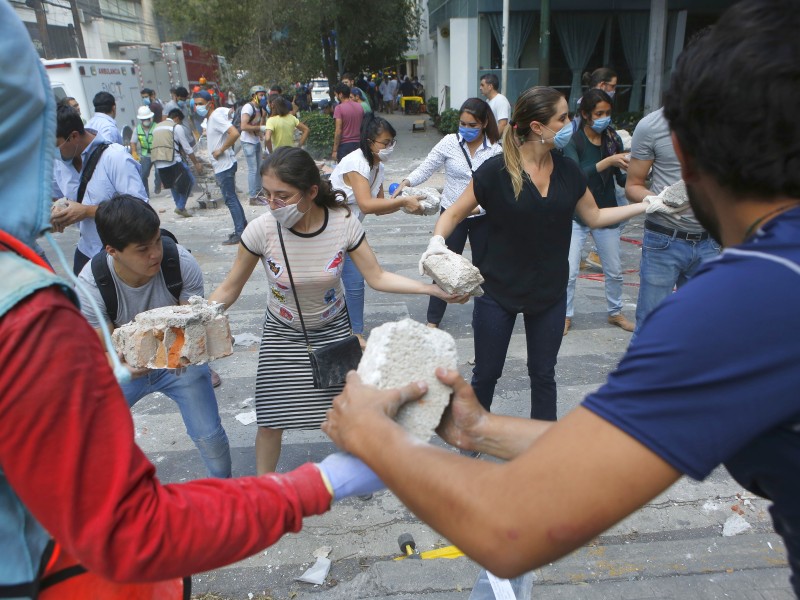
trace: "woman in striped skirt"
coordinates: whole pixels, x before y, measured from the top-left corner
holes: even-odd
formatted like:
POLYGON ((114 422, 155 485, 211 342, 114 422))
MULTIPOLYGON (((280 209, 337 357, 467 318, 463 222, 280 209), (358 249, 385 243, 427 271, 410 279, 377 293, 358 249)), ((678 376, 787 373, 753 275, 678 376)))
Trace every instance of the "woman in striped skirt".
POLYGON ((280 455, 282 431, 286 429, 313 429, 319 427, 333 399, 342 389, 342 385, 321 389, 315 388, 304 336, 278 232, 281 228, 290 267, 310 343, 315 349, 347 337, 351 332, 341 280, 345 254, 349 253, 370 286, 378 291, 431 295, 450 302, 465 302, 468 297, 448 295, 436 285, 416 281, 382 270, 366 240, 364 231, 358 219, 352 218, 343 193, 320 179, 319 172, 311 156, 299 148, 283 147, 267 157, 261 168, 263 192, 271 209, 249 224, 243 233, 235 262, 229 275, 209 299, 230 307, 237 299, 259 260, 263 263, 269 283, 269 292, 256 381, 256 405, 258 428, 256 440, 256 465, 258 474, 274 471, 280 455))

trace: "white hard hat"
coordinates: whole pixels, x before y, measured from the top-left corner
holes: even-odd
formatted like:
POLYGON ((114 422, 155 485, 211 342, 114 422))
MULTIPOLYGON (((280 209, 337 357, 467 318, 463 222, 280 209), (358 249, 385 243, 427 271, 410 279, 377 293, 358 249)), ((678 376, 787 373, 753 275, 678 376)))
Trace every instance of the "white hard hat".
POLYGON ((150 119, 154 117, 154 113, 150 109, 148 106, 143 105, 138 108, 137 115, 137 119, 141 120, 145 120, 150 119))

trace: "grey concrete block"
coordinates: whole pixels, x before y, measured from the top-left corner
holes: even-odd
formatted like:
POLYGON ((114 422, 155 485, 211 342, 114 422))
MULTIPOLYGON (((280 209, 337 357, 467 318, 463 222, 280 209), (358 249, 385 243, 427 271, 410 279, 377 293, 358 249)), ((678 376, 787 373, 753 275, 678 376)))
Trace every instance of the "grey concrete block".
POLYGON ((435 375, 436 368, 456 369, 458 360, 455 341, 448 333, 441 330, 427 327, 410 319, 404 319, 398 322, 387 323, 376 328, 371 333, 364 354, 358 368, 358 373, 364 382, 382 389, 400 388, 414 381, 426 381, 429 391, 419 401, 403 405, 396 418, 397 422, 417 438, 427 442, 432 437, 450 400, 451 389, 440 382, 435 375))
POLYGON ((423 208, 422 215, 428 216, 438 214, 440 209, 441 199, 440 193, 436 188, 428 187, 421 187, 417 188, 407 187, 401 191, 401 196, 424 196, 420 203, 423 208))
POLYGON ((423 263, 423 269, 442 289, 451 294, 463 294, 468 293, 472 296, 483 296, 483 290, 479 285, 485 281, 479 270, 467 258, 453 252, 429 256, 423 263))

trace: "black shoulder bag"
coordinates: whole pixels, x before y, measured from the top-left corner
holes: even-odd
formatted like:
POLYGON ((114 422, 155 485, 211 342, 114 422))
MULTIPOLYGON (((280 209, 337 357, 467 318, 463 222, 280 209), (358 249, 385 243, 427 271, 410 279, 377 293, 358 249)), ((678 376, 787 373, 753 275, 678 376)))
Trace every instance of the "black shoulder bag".
MULTIPOLYGON (((357 368, 362 355, 359 339, 351 333, 347 338, 329 344, 315 350, 311 346, 305 325, 282 234, 282 225, 277 223, 278 233, 286 267, 301 323, 311 364, 315 389, 323 389, 344 383, 347 372, 357 368)), ((345 313, 349 316, 345 302, 345 313)))

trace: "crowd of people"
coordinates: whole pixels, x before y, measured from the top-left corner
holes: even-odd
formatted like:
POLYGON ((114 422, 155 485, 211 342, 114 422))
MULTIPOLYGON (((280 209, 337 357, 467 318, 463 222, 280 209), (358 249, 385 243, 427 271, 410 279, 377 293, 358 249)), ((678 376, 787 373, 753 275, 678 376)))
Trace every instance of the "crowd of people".
POLYGON ((0 400, 0 520, 0 596, 34 597, 50 584, 81 598, 86 589, 121 595, 135 586, 163 598, 183 598, 186 576, 232 562, 259 551, 340 499, 390 488, 413 512, 498 576, 514 576, 567 554, 652 499, 684 474, 702 480, 721 462, 746 489, 771 499, 775 530, 785 538, 795 593, 800 596, 800 517, 797 511, 800 435, 799 346, 788 332, 800 331, 800 317, 789 299, 800 297, 800 185, 797 181, 800 131, 792 113, 800 50, 792 27, 800 18, 788 0, 743 1, 726 11, 719 24, 690 43, 677 62, 663 106, 637 125, 629 155, 611 124, 616 76, 604 69, 579 103, 580 124, 572 124, 566 99, 552 87, 528 88, 511 107, 492 74, 481 79, 482 98, 469 98, 459 110, 459 132, 444 138, 388 198, 384 167, 396 145, 396 130, 376 112, 393 110, 399 83, 367 112, 365 91, 346 76, 335 89, 335 168, 327 181, 301 143, 308 134, 280 89, 254 86, 240 108, 205 90, 176 90, 172 106, 143 89, 133 158, 113 135, 114 96, 97 94, 94 118, 85 124, 69 99, 56 104, 28 34, 6 0, 0 0, 0 98, 9 109, 0 115, 0 135, 7 145, 0 166, 0 372, 5 385, 0 400), (465 455, 492 454, 505 462, 473 460, 413 440, 392 419, 401 405, 425 394, 422 382, 383 392, 362 384, 355 372, 333 385, 319 386, 310 353, 363 334, 364 282, 380 292, 429 295, 428 326, 441 327, 446 304, 469 299, 381 269, 361 224, 365 215, 420 211, 420 197, 402 195, 443 166, 446 177, 441 213, 423 257, 463 251, 467 238, 486 283, 473 308, 475 364, 471 386, 452 370, 436 374, 455 393, 438 433, 465 455), (119 373, 95 331, 122 326, 145 309, 182 304, 205 291, 201 266, 162 226, 150 203, 145 164, 171 192, 180 217, 196 174, 207 168, 194 156, 198 133, 207 137, 208 159, 235 226, 225 242, 238 247, 230 272, 209 298, 230 309, 260 261, 269 285, 256 380, 256 477, 232 478, 229 443, 219 417, 212 370, 204 365, 175 370, 125 368, 119 373), (557 423, 556 358, 574 317, 575 274, 584 240, 592 232, 606 275, 608 322, 634 333, 630 348, 608 382, 557 423), (212 479, 163 486, 135 441, 129 407, 157 390, 175 400, 212 479), (531 399, 530 419, 495 415, 490 409, 518 314, 524 318, 531 399), (621 313, 618 224, 646 213, 636 328, 621 313), (321 428, 343 451, 284 474, 275 474, 284 429, 321 428), (36 239, 77 223, 81 230, 68 281, 54 275, 36 239), (248 194, 269 209, 248 224, 235 188, 235 144, 240 141, 248 168, 248 194), (682 178, 689 201, 675 208, 656 195, 682 178), (746 90, 736 80, 743 71, 753 79, 746 90))

